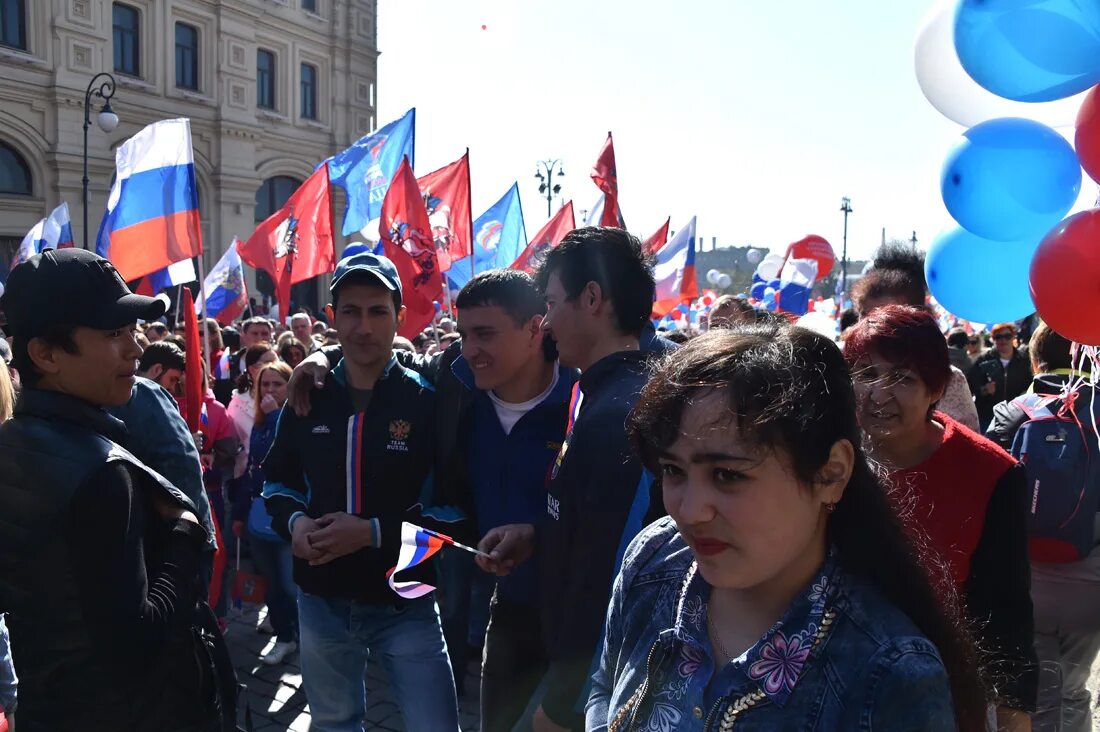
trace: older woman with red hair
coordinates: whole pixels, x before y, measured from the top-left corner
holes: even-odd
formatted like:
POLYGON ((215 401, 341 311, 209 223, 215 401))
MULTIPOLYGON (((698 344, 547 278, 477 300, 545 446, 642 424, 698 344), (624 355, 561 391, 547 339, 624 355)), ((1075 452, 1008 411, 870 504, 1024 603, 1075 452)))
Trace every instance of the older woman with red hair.
POLYGON ((1030 730, 1029 712, 1035 707, 1039 671, 1033 646, 1033 627, 1026 525, 1027 489, 1023 467, 997 445, 967 429, 935 408, 952 376, 946 343, 934 318, 925 309, 891 304, 874 310, 849 331, 844 352, 855 382, 860 424, 871 445, 871 455, 889 470, 897 486, 909 494, 913 519, 927 532, 942 561, 948 565, 988 658, 987 667, 997 694, 999 729, 1030 730))

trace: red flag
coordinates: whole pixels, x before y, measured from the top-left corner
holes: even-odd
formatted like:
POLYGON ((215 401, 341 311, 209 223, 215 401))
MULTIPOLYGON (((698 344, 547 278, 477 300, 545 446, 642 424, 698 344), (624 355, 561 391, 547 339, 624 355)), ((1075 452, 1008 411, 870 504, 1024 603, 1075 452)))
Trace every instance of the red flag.
POLYGON ((382 206, 379 228, 384 253, 395 265, 401 278, 403 294, 402 300, 407 310, 405 324, 399 328, 398 334, 410 339, 423 330, 435 317, 435 301, 442 297, 443 279, 439 270, 428 216, 418 184, 406 156, 397 170, 386 193, 382 206))
POLYGON ((313 173, 290 197, 282 208, 260 224, 246 242, 238 245, 238 253, 243 261, 254 268, 266 271, 276 283, 280 314, 284 319, 289 313, 289 300, 290 286, 334 270, 335 255, 332 231, 332 214, 329 187, 328 164, 313 173))
POLYGON ((440 273, 449 270, 453 261, 470 256, 472 252, 472 217, 471 213, 469 156, 468 152, 455 162, 417 179, 420 192, 423 197, 435 245, 440 273))
POLYGON ((611 132, 609 131, 607 139, 599 155, 591 175, 592 179, 597 186, 605 195, 604 203, 599 225, 625 228, 618 202, 618 196, 617 173, 611 132))
POLYGON ((203 359, 198 324, 191 290, 183 286, 181 290, 182 297, 177 307, 182 308, 185 326, 185 340, 186 352, 185 387, 186 412, 185 417, 189 430, 193 433, 200 431, 202 410, 206 391, 203 381, 201 364, 203 359))
POLYGON ((670 224, 670 217, 654 234, 643 242, 643 250, 646 255, 654 255, 667 243, 670 224))
POLYGON ((533 236, 527 246, 510 266, 510 268, 532 273, 536 270, 545 252, 559 243, 570 232, 576 228, 572 201, 568 201, 548 223, 533 236))

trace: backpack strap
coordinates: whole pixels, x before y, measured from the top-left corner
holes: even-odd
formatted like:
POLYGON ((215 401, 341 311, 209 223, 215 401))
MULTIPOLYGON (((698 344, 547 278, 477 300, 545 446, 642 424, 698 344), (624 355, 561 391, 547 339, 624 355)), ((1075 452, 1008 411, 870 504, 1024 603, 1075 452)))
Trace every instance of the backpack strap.
POLYGON ((1058 396, 1029 393, 1017 397, 1010 402, 1023 411, 1028 420, 1054 417, 1058 410, 1052 410, 1051 405, 1060 400, 1058 396))

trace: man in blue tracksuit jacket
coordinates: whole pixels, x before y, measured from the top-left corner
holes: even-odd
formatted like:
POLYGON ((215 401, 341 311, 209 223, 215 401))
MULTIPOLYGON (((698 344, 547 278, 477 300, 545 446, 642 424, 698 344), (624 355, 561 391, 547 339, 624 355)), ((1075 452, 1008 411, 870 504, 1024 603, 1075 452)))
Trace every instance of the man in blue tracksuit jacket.
MULTIPOLYGON (((368 656, 373 653, 385 663, 407 728, 457 732, 458 720, 454 682, 433 594, 408 599, 399 596, 387 585, 387 571, 397 564, 403 520, 437 528, 419 508, 429 492, 436 458, 435 437, 436 399, 433 386, 418 374, 398 365, 392 355, 392 340, 403 314, 400 277, 391 261, 365 252, 340 260, 331 285, 335 318, 344 355, 323 387, 310 395, 311 408, 304 418, 284 408, 273 445, 263 464, 266 480, 263 494, 274 529, 291 542, 294 558, 294 579, 300 590, 298 601, 303 684, 311 709, 312 729, 322 732, 361 732, 366 709, 364 671, 368 656)), ((402 573, 401 581, 432 580, 413 570, 402 573)))
POLYGON ((648 361, 670 344, 648 333, 648 352, 642 349, 641 337, 646 331, 654 295, 654 279, 638 240, 621 229, 588 227, 572 232, 547 254, 536 278, 548 304, 543 327, 554 337, 562 363, 582 371, 571 400, 567 436, 553 466, 546 494, 545 514, 541 521, 500 526, 487 532, 478 548, 492 553, 492 561, 477 560, 487 570, 507 575, 534 553, 540 575, 543 635, 550 659, 542 697, 531 723, 536 732, 583 729, 589 677, 602 646, 603 625, 612 584, 627 544, 646 523, 662 514, 660 501, 651 501, 652 480, 632 452, 625 433, 625 421, 648 377, 648 361))

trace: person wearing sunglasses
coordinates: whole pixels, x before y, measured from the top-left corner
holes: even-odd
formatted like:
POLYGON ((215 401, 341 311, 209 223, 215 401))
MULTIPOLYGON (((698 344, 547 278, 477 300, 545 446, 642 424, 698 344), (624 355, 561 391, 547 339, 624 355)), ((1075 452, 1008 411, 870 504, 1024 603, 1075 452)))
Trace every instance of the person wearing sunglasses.
POLYGON ((1026 347, 1016 348, 1016 327, 1010 323, 1001 323, 992 327, 993 348, 978 357, 966 376, 976 404, 982 434, 992 421, 994 406, 1003 401, 1011 400, 1026 391, 1032 382, 1033 375, 1026 347))

